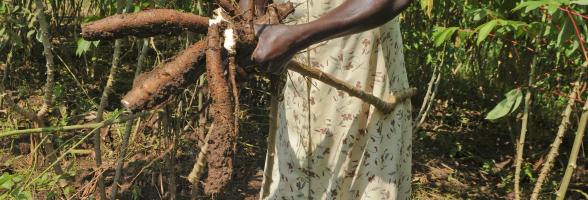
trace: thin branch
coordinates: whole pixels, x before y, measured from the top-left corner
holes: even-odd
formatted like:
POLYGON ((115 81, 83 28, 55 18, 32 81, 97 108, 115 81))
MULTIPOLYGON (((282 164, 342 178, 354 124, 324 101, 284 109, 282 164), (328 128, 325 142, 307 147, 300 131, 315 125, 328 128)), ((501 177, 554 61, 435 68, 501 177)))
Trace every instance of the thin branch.
MULTIPOLYGON (((585 41, 581 34, 578 26, 571 13, 568 8, 567 13, 567 14, 573 25, 577 39, 580 44, 583 56, 584 56, 585 61, 587 64, 588 65, 588 54, 584 44, 585 42, 585 41)), ((588 66, 585 66, 583 67, 588 67, 588 66)))
POLYGON ((116 163, 115 174, 111 188, 112 189, 111 196, 111 200, 115 200, 118 192, 118 182, 122 173, 122 169, 124 162, 124 160, 129 142, 130 135, 132 127, 133 120, 128 120, 126 123, 125 129, 123 137, 123 141, 120 148, 118 158, 116 163))
POLYGON ((145 59, 148 49, 149 40, 147 39, 142 39, 140 40, 142 44, 142 45, 139 46, 140 50, 139 55, 137 60, 137 64, 135 74, 135 78, 139 76, 142 73, 143 67, 145 63, 145 59))
POLYGON ((407 89, 403 91, 400 91, 391 96, 387 99, 382 99, 359 89, 329 74, 323 72, 318 69, 307 66, 297 62, 292 61, 288 66, 288 69, 320 81, 333 87, 339 90, 343 91, 347 93, 351 96, 356 97, 376 107, 380 111, 384 113, 389 113, 393 111, 397 104, 402 102, 410 98, 416 94, 416 89, 414 88, 407 89))
MULTIPOLYGON (((413 126, 413 131, 417 131, 424 122, 433 104, 437 93, 441 78, 442 73, 441 72, 441 66, 443 66, 445 57, 445 53, 443 53, 441 57, 440 63, 434 67, 433 73, 430 82, 429 80, 427 91, 423 100, 423 102, 415 121, 415 123, 413 126)), ((444 51, 446 46, 444 45, 444 51)))
POLYGON ((581 14, 568 7, 559 7, 559 10, 566 12, 568 12, 572 14, 580 17, 586 20, 588 20, 588 16, 584 15, 581 14))
POLYGON ((58 127, 49 127, 37 128, 21 130, 16 130, 6 131, 0 132, 0 138, 22 135, 27 134, 37 134, 42 133, 61 132, 77 130, 90 129, 101 127, 103 127, 114 124, 123 123, 127 121, 132 120, 136 118, 146 116, 153 113, 158 111, 145 111, 140 113, 139 113, 122 117, 118 119, 112 120, 107 120, 97 123, 91 123, 79 125, 64 126, 58 127))
POLYGON ((209 146, 208 142, 207 142, 210 138, 210 133, 213 129, 214 127, 214 123, 209 129, 208 135, 207 133, 206 135, 203 144, 200 148, 200 150, 193 168, 187 178, 188 181, 192 184, 194 188, 192 189, 196 191, 196 194, 193 195, 198 195, 199 188, 198 184, 200 181, 201 176, 204 170, 206 162, 207 153, 209 146))

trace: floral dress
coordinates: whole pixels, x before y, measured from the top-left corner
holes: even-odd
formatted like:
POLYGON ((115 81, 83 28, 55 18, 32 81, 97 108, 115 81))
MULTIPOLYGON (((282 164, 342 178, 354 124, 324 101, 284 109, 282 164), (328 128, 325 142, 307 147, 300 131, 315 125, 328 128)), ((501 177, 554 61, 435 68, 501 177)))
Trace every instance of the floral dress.
MULTIPOLYGON (((268 148, 261 198, 283 200, 310 199, 409 199, 411 192, 411 142, 412 128, 411 105, 408 101, 400 104, 391 114, 383 114, 368 104, 332 87, 289 70, 287 77, 282 100, 274 106, 276 129, 270 132, 270 138, 275 140, 273 148, 268 148)), ((315 45, 297 55, 294 59, 342 79, 365 91, 371 91, 374 95, 384 99, 390 94, 409 88, 404 62, 401 33, 398 19, 394 19, 381 27, 361 33, 332 40, 315 45)), ((341 4, 346 0, 289 0, 299 5, 291 16, 288 23, 304 23, 317 19, 321 15, 341 4)))

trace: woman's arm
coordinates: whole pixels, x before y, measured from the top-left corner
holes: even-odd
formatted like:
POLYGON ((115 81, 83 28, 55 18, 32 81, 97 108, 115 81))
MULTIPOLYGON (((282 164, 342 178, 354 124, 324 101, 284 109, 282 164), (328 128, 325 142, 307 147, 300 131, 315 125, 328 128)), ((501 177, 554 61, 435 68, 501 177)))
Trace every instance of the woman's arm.
POLYGON ((284 64, 297 52, 306 48, 313 44, 351 34, 362 32, 382 25, 396 17, 413 0, 347 0, 334 9, 325 14, 318 19, 309 23, 294 25, 261 25, 256 28, 259 39, 259 43, 252 56, 252 59, 268 69, 267 71, 273 73, 281 73, 285 68, 284 64))

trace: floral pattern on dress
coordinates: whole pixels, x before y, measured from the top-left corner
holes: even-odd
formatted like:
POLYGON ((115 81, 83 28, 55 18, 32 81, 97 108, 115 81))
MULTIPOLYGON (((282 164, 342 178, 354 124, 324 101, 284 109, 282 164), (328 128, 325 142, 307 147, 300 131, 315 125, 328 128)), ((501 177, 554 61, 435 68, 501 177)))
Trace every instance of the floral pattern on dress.
MULTIPOLYGON (((278 104, 277 128, 275 140, 275 149, 268 149, 268 154, 274 155, 272 162, 266 162, 266 170, 271 170, 271 177, 264 177, 262 199, 290 200, 307 199, 409 199, 411 191, 412 119, 410 102, 402 102, 391 114, 383 114, 368 104, 358 99, 325 84, 293 72, 289 70, 283 94, 285 98, 278 104)), ((316 67, 349 83, 362 90, 369 91, 383 99, 394 92, 409 88, 404 62, 399 20, 395 19, 379 28, 317 44, 294 58, 298 61, 316 67)), ((299 5, 289 20, 293 23, 305 23, 316 19, 321 15, 341 4, 345 0, 292 0, 299 5)))

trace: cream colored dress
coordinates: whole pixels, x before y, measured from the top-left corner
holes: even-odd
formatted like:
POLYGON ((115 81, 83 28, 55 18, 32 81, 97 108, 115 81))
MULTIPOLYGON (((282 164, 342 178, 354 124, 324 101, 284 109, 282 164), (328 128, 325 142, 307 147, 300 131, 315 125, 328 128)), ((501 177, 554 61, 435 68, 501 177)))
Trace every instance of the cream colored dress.
MULTIPOLYGON (((262 199, 292 200, 299 199, 409 199, 411 192, 411 144, 412 126, 410 102, 401 103, 391 114, 385 115, 358 99, 315 80, 311 80, 289 70, 282 101, 277 105, 277 129, 275 133, 275 148, 268 150, 263 187, 261 194, 262 199)), ((409 88, 404 62, 399 21, 395 19, 381 27, 368 31, 318 44, 299 54, 295 59, 333 75, 377 96, 383 98, 392 93, 409 88)), ((321 15, 341 4, 345 0, 290 0, 300 4, 290 19, 290 23, 305 23, 316 19, 321 15)))

